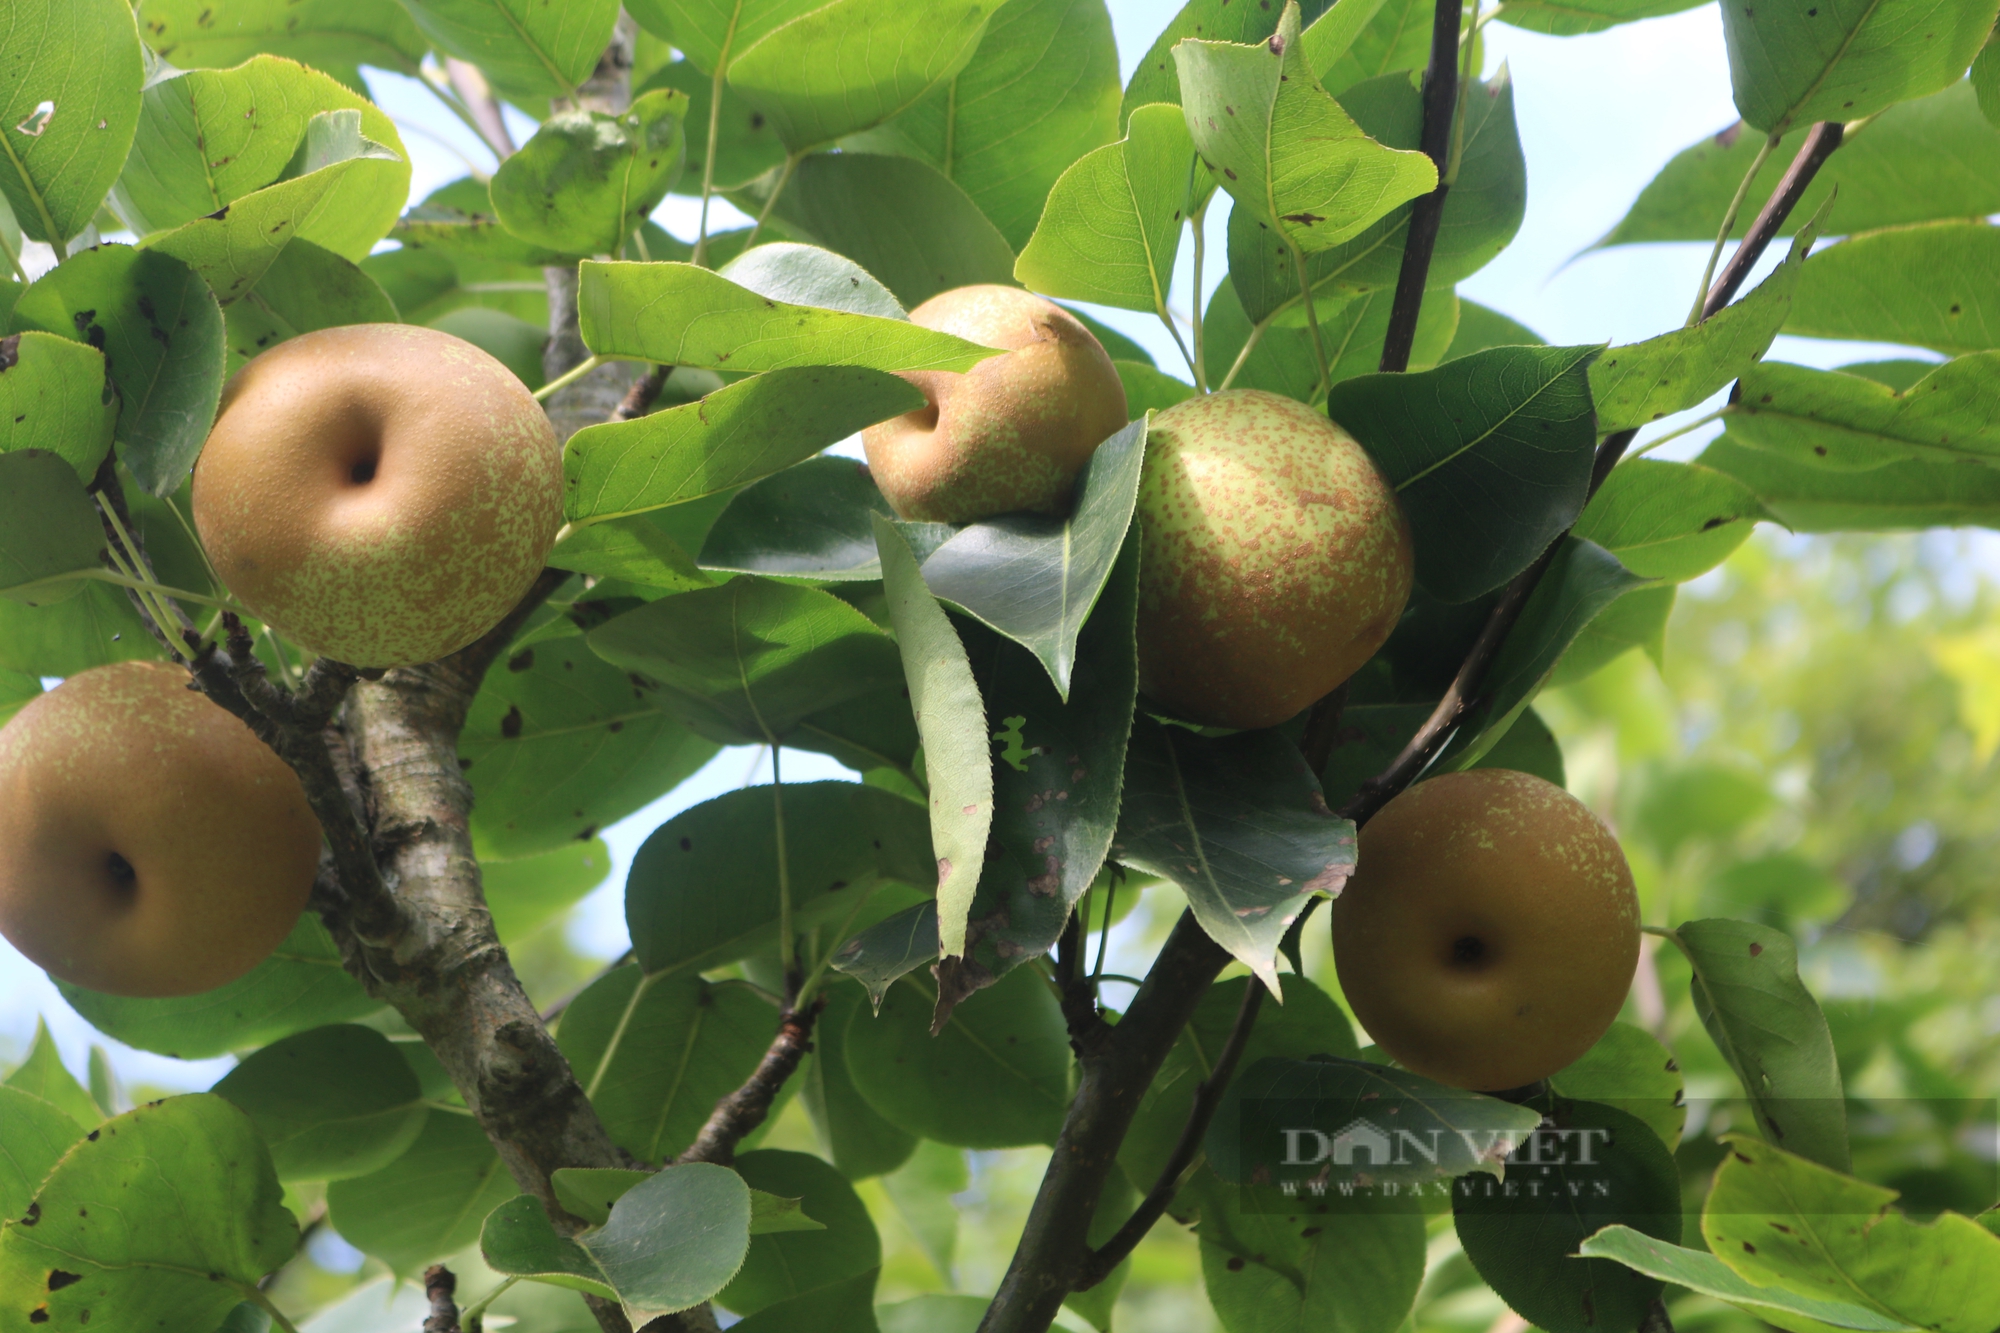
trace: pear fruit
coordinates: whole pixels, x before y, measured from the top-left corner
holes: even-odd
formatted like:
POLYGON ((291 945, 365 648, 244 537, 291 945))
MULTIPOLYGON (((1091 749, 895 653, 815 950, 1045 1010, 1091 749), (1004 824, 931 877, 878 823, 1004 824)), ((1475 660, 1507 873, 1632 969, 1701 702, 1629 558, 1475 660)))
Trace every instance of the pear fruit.
POLYGON ((280 633, 311 652, 362 667, 394 667, 435 660, 476 640, 515 607, 539 573, 562 520, 562 454, 547 416, 523 384, 491 355, 447 333, 410 325, 351 325, 310 332, 279 344, 248 362, 231 380, 193 476, 195 526, 222 580, 241 602, 280 633))
POLYGON ((1452 1086, 1488 1092, 1522 1087, 1557 1072, 1583 1055, 1610 1027, 1627 995, 1639 956, 1640 916, 1632 874, 1616 838, 1586 806, 1561 788, 1533 775, 1502 769, 1475 769, 1424 780, 1391 800, 1360 831, 1357 868, 1331 912, 1337 973, 1354 1014, 1383 1050, 1408 1069, 1452 1086))
POLYGON ((1006 351, 962 373, 922 370, 901 375, 927 397, 927 406, 864 430, 864 447, 874 481, 901 518, 962 524, 1013 510, 1066 515, 1077 476, 1101 442, 1128 424, 1123 384, 1099 341, 1073 315, 1039 296, 1011 287, 987 284, 956 288, 933 297, 909 313, 913 323, 1006 351))
POLYGON ((186 670, 161 663, 133 661, 89 669, 29 702, 0 732, 0 933, 55 977, 95 991, 138 997, 179 996, 213 989, 248 972, 287 936, 304 910, 320 859, 321 831, 294 772, 238 718, 191 689, 186 670))
POLYGON ((1141 529, 1138 655, 1141 691, 1153 702, 1189 721, 1242 729, 1283 722, 1341 684, 1373 655, 1397 624, 1413 584, 1413 552, 1409 529, 1392 489, 1357 441, 1322 414, 1289 398, 1258 390, 1230 390, 1185 400, 1152 416, 1138 501, 1141 529))

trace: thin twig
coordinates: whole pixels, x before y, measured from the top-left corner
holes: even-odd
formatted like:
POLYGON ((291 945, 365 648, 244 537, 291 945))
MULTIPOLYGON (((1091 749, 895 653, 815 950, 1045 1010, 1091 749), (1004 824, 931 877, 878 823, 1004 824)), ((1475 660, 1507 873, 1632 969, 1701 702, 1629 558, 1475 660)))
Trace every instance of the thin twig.
POLYGON ((460 1333, 458 1311, 455 1299, 456 1277, 448 1267, 440 1264, 431 1266, 424 1271, 425 1292, 430 1308, 429 1314, 422 1325, 422 1333, 460 1333))
POLYGON ((1401 373, 1408 367, 1448 189, 1453 116, 1456 108, 1462 0, 1435 0, 1430 55, 1422 85, 1424 120, 1421 147, 1438 169, 1439 185, 1414 203, 1379 368, 1385 372, 1401 373))
POLYGON ((1689 328, 1706 317, 1706 300, 1720 257, 1739 216, 1741 208, 1756 178, 1779 141, 1779 136, 1766 136, 1725 211, 1698 286, 1696 296, 1685 323, 1689 328))
POLYGON ((719 1102, 691 1145, 676 1158, 676 1163, 707 1162, 730 1165, 737 1143, 763 1123, 779 1091, 811 1049, 811 1033, 825 1002, 823 995, 784 1015, 777 1033, 751 1077, 719 1102))
POLYGON ((616 422, 635 420, 646 415, 662 391, 674 367, 670 365, 657 364, 650 367, 631 387, 610 416, 610 420, 616 422))
POLYGON ((444 62, 447 75, 454 90, 462 101, 474 127, 499 159, 503 162, 517 150, 505 123, 501 108, 483 75, 476 66, 455 57, 447 57, 444 62))
POLYGON ((1843 141, 1846 126, 1836 121, 1823 121, 1812 126, 1783 177, 1709 292, 1702 306, 1702 319, 1708 319, 1728 304, 1796 206, 1821 167, 1843 141))

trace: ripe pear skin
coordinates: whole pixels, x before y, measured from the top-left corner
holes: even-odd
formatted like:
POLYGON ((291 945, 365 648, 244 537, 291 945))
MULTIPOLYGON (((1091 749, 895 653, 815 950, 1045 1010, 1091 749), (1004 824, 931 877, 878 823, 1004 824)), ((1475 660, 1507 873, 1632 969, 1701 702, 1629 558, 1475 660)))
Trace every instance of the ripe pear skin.
POLYGON ((1424 780, 1390 801, 1360 830, 1357 869, 1331 910, 1337 974, 1354 1014, 1382 1049, 1407 1068, 1445 1084, 1481 1091, 1516 1089, 1552 1075, 1582 1056, 1608 1030, 1627 996, 1639 955, 1640 913, 1631 872, 1616 838, 1582 802, 1540 777, 1503 769, 1473 769, 1424 780))
POLYGON ((1097 338, 1070 313, 1040 297, 1015 288, 984 283, 934 295, 910 313, 911 322, 1009 353, 989 358, 965 373, 921 371, 901 375, 927 396, 929 406, 865 429, 864 446, 873 478, 896 513, 904 519, 965 523, 1010 511, 1068 514, 1076 478, 1098 445, 1127 424, 1125 392, 1115 369, 1097 338))
POLYGON ((248 362, 231 380, 193 476, 195 526, 222 580, 239 600, 283 635, 315 653, 362 667, 394 667, 435 660, 476 640, 510 611, 537 577, 562 521, 562 456, 551 424, 526 387, 487 352, 441 331, 406 325, 352 325, 311 332, 279 344, 248 362))
POLYGON ((288 935, 306 905, 321 853, 320 829, 294 772, 235 716, 189 688, 186 671, 163 663, 134 661, 88 669, 30 702, 0 732, 0 931, 26 956, 60 979, 98 992, 139 997, 190 995, 215 988, 248 972, 288 935))
POLYGON ((1231 390, 1188 399, 1152 416, 1138 500, 1141 530, 1138 654, 1141 692, 1179 717, 1209 725, 1254 729, 1283 722, 1341 684, 1375 653, 1398 622, 1413 583, 1413 551, 1409 529, 1393 491, 1359 443, 1321 413, 1289 398, 1259 390, 1231 390))

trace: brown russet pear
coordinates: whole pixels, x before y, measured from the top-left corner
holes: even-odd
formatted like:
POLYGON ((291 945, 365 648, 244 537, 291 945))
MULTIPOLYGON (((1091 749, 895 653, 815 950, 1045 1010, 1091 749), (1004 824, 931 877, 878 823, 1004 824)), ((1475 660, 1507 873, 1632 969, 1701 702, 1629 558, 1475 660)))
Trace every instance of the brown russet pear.
POLYGON ((1018 288, 983 283, 934 295, 910 313, 911 322, 1008 352, 979 363, 968 372, 918 371, 901 375, 927 397, 927 406, 865 429, 862 439, 873 478, 896 513, 904 519, 964 523, 1015 510, 1066 515, 1077 476, 1099 444, 1127 424, 1127 403, 1121 380, 1098 339, 1067 310, 1018 288))
POLYGON ((521 381, 483 350, 441 331, 410 325, 350 325, 301 334, 255 357, 232 377, 193 476, 195 525, 221 579, 241 602, 285 637, 317 654, 363 667, 393 667, 435 660, 476 640, 517 604, 540 572, 562 521, 562 454, 547 416, 521 381))
POLYGON ((1357 441, 1323 414, 1284 396, 1258 390, 1231 390, 1184 400, 1152 417, 1138 501, 1141 530, 1138 654, 1141 691, 1155 703, 1192 722, 1242 728, 1267 727, 1290 718, 1344 682, 1382 646, 1404 609, 1414 578, 1410 531, 1392 489, 1357 441))
POLYGON ((1559 1071, 1586 1053, 1613 1023, 1629 990, 1639 956, 1640 916, 1632 874, 1615 836, 1580 800, 1540 777, 1505 769, 1473 769, 1424 780, 1391 800, 1360 831, 1357 868, 1331 911, 1337 973, 1354 1015, 1385 1052, 1414 1072, 1453 1086, 1488 1092, 1522 1087, 1559 1071))
POLYGON ((314 880, 321 847, 320 829, 294 772, 235 716, 191 689, 186 670, 158 662, 125 662, 84 671, 27 704, 0 732, 0 931, 27 957, 61 980, 108 994, 155 997, 195 994, 238 978, 267 956, 297 924, 314 880))

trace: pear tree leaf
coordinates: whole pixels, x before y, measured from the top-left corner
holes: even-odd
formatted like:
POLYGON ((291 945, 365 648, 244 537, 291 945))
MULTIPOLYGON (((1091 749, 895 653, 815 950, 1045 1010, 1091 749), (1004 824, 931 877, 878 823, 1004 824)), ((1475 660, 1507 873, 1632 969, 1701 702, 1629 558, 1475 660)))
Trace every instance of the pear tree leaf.
POLYGON ((637 263, 585 261, 579 271, 579 318, 585 344, 598 355, 728 371, 757 372, 804 367, 864 367, 880 371, 939 370, 962 372, 999 351, 898 320, 778 302, 702 268, 675 262, 637 263))
MULTIPOLYGON (((1124 125, 1139 107, 1152 103, 1182 104, 1181 74, 1173 50, 1182 39, 1198 38, 1239 43, 1260 43, 1273 35, 1282 14, 1268 7, 1233 4, 1230 0, 1188 0, 1167 24, 1139 62, 1124 95, 1119 116, 1124 125)), ((1328 0, 1302 0, 1301 23, 1317 27, 1329 5, 1328 0)), ((1355 9, 1367 9, 1380 0, 1362 0, 1355 9)))
POLYGON ((1643 1027, 1617 1020, 1583 1056, 1549 1078, 1550 1087, 1559 1097, 1608 1105, 1643 1121, 1671 1153, 1679 1146, 1686 1121, 1685 1089, 1678 1062, 1668 1048, 1643 1027))
POLYGON ((1391 149, 1370 138, 1321 86, 1304 59, 1296 0, 1289 0, 1274 35, 1256 46, 1190 39, 1176 46, 1186 122, 1204 163, 1249 214, 1285 237, 1302 255, 1325 251, 1353 237, 1400 204, 1432 191, 1438 182, 1435 167, 1423 153, 1391 149))
POLYGON ((1701 0, 1507 0, 1493 17, 1516 27, 1557 36, 1579 35, 1606 30, 1617 25, 1680 12, 1693 7, 1701 0))
POLYGON ((235 68, 194 70, 148 84, 133 149, 113 193, 112 205, 139 236, 182 226, 275 183, 311 171, 304 160, 293 163, 311 133, 321 136, 318 153, 340 152, 330 160, 363 159, 368 165, 351 170, 330 196, 329 206, 296 234, 355 262, 392 226, 409 188, 411 168, 393 120, 371 102, 326 74, 273 54, 256 54, 235 68), (363 153, 364 139, 387 152, 363 153), (343 142, 327 136, 338 128, 343 142))
POLYGON ((1852 236, 1818 254, 1804 266, 1785 331, 1804 336, 1911 344, 1954 355, 2000 348, 2000 252, 2000 229, 1984 222, 1948 221, 1901 227, 1852 236))
POLYGON ((1727 411, 1728 439, 1739 445, 1815 462, 1820 468, 1869 472, 1911 457, 1935 462, 1969 458, 1990 466, 2000 459, 2000 351, 1985 351, 1949 360, 1902 392, 1853 373, 1815 370, 1779 362, 1760 363, 1744 373, 1727 411))
POLYGON ((831 1163, 808 1153, 765 1149, 737 1155, 734 1169, 751 1188, 751 1242, 742 1266, 716 1299, 729 1309, 747 1315, 877 1270, 881 1262, 881 1241, 867 1208, 847 1180, 831 1163), (790 1217, 806 1225, 770 1225, 790 1204, 790 1217))
POLYGON ((972 57, 1000 0, 834 0, 767 31, 729 63, 729 86, 770 119, 781 141, 796 155, 899 116, 961 71, 972 57))
POLYGON ((388 1039, 372 1029, 350 1024, 324 1026, 277 1041, 249 1056, 211 1089, 249 1116, 269 1150, 280 1180, 338 1179, 368 1174, 388 1166, 413 1144, 429 1115, 416 1076, 388 1039))
POLYGON ((1471 600, 1508 582, 1574 522, 1584 503, 1597 437, 1587 375, 1597 347, 1505 347, 1490 349, 1422 373, 1360 375, 1333 386, 1328 413, 1367 448, 1397 492, 1414 534, 1417 582, 1433 595, 1451 602, 1471 600))
MULTIPOLYGON (((766 117, 725 84, 717 132, 712 180, 716 189, 725 193, 783 163, 787 153, 766 117)), ((678 189, 683 194, 697 193, 707 171, 707 134, 715 85, 711 76, 691 57, 663 64, 635 87, 635 96, 668 88, 687 97, 686 126, 692 128, 686 143, 685 168, 678 189)), ((738 38, 745 36, 739 25, 738 38)))
MULTIPOLYGON (((109 381, 105 353, 69 337, 69 330, 43 332, 31 326, 0 340, 0 452, 41 451, 68 462, 81 486, 90 484, 109 450, 120 412, 120 401, 109 381)), ((50 275, 73 266, 65 263, 50 275)), ((71 263, 79 263, 90 256, 84 254, 71 263)), ((205 423, 195 446, 206 433, 205 423)))
POLYGON ((2000 2, 1985 0, 1941 8, 1929 0, 1831 0, 1808 9, 1787 5, 1725 6, 1722 16, 1736 106, 1747 123, 1759 131, 1779 134, 1819 120, 1854 121, 1897 103, 1937 92, 1959 80, 1991 31, 2000 2))
POLYGON ((1969 71, 1968 82, 1975 93, 1978 105, 1988 122, 1996 127, 2000 127, 2000 43, 1990 37, 1969 71))
MULTIPOLYGON (((41 1184, 69 1148, 86 1133, 82 1125, 54 1103, 10 1083, 0 1086, 0 1210, 8 1219, 25 1217, 41 1184)), ((91 1122, 94 1126, 102 1118, 94 1115, 91 1122)))
POLYGON ((891 291, 860 265, 844 255, 817 246, 786 242, 768 242, 738 255, 720 268, 721 274, 737 284, 766 297, 791 304, 839 310, 891 319, 907 319, 907 313, 891 291))
POLYGON ((1693 968, 1691 986, 1697 1013, 1756 1110, 1757 1127, 1773 1144, 1837 1171, 1847 1170, 1850 1161, 1844 1096, 1830 1030, 1818 1004, 1798 977, 1796 945, 1789 935, 1770 927, 1741 921, 1714 919, 1684 923, 1672 935, 1693 968))
POLYGON ((1066 699, 1077 660, 1077 639, 1111 576, 1136 505, 1147 427, 1144 418, 1132 421, 1097 447, 1078 479, 1074 507, 1068 516, 1006 515, 964 526, 922 561, 923 578, 934 595, 1023 646, 1040 660, 1060 695, 1066 699))
POLYGON ((7 45, 12 56, 0 78, 0 129, 5 129, 6 159, 0 163, 0 192, 25 235, 60 248, 89 226, 126 160, 140 116, 141 87, 144 77, 142 47, 131 9, 125 0, 20 0, 8 13, 7 45))
POLYGON ((1764 1288, 1855 1306, 1894 1321, 1946 1333, 1981 1333, 2000 1310, 2000 1237, 1963 1215, 1946 1211, 1928 1223, 1915 1221, 1893 1206, 1898 1194, 1745 1135, 1724 1135, 1729 1152, 1719 1167, 1701 1219, 1702 1236, 1712 1253, 1743 1279, 1764 1288))
POLYGON ((1748 485, 1776 520, 1796 532, 1900 530, 1938 526, 2000 525, 2000 470, 1974 459, 1938 460, 1905 456, 1865 470, 1826 468, 1808 440, 1787 440, 1778 448, 1749 445, 1733 431, 1711 444, 1695 461, 1748 485))
POLYGON ((863 463, 839 457, 814 457, 739 490, 709 531, 698 562, 706 569, 828 582, 872 581, 882 577, 870 514, 893 520, 894 515, 863 463))
MULTIPOLYGON (((397 308, 383 287, 360 266, 307 240, 287 244, 253 287, 223 312, 228 342, 225 376, 232 375, 253 357, 276 344, 306 332, 350 324, 399 322, 397 308)), ((494 341, 462 319, 446 318, 435 325, 481 344, 494 341)), ((546 333, 532 330, 534 373, 539 383, 539 358, 546 333)), ((495 311, 481 312, 502 320, 512 318, 495 311)), ((493 353, 506 364, 505 347, 493 353)))
POLYGON ((512 947, 555 918, 562 915, 606 879, 612 864, 611 851, 600 837, 578 841, 573 839, 547 852, 513 859, 481 859, 482 893, 493 915, 495 931, 503 943, 512 947))
MULTIPOLYGON (((81 1126, 94 1127, 107 1118, 91 1095, 63 1065, 59 1051, 45 1021, 38 1015, 35 1035, 27 1058, 5 1077, 4 1085, 32 1095, 53 1105, 81 1126)), ((30 1183, 29 1194, 42 1178, 37 1175, 30 1183)), ((4 1215, 13 1216, 19 1209, 9 1206, 4 1215)))
POLYGON ((924 406, 924 394, 893 375, 860 366, 838 365, 771 370, 722 388, 693 403, 657 411, 636 420, 593 424, 574 435, 565 450, 565 511, 572 524, 640 513, 730 490, 771 475, 872 424, 924 406))
POLYGON ((41 449, 0 453, 0 596, 32 607, 64 600, 79 590, 82 578, 100 567, 105 542, 97 513, 67 460, 41 449))
POLYGON ((713 586, 713 582, 695 566, 692 558, 673 539, 643 516, 633 516, 571 529, 546 558, 551 567, 575 571, 603 579, 613 578, 670 592, 678 592, 713 586))
POLYGON ((476 65, 499 92, 510 97, 571 97, 593 71, 610 40, 618 17, 618 0, 570 0, 555 6, 528 0, 402 0, 424 37, 443 52, 476 65))
POLYGON ((751 1192, 741 1176, 728 1168, 707 1163, 689 1163, 657 1172, 618 1197, 604 1226, 583 1235, 577 1242, 604 1274, 635 1329, 652 1319, 694 1306, 718 1293, 741 1268, 750 1246, 751 1192))
POLYGON ((1641 458, 1614 468, 1575 526, 1575 535, 1593 542, 1615 555, 1625 567, 1641 577, 1679 582, 1694 578, 1719 564, 1745 540, 1757 521, 1772 517, 1752 491, 1739 480, 1701 465, 1641 458))
MULTIPOLYGON (((135 477, 153 495, 171 493, 184 480, 212 425, 224 379, 225 343, 222 314, 206 284, 180 261, 163 252, 103 244, 72 257, 25 290, 13 310, 12 329, 38 329, 98 348, 118 397, 99 409, 116 417, 115 436, 135 477)), ((87 481, 96 470, 96 459, 75 458, 87 481)), ((10 377, 0 378, 0 395, 21 393, 10 377)), ((0 421, 14 419, 22 409, 0 410, 0 421)), ((90 443, 79 430, 71 447, 90 443)), ((15 423, 17 436, 26 423, 15 423)))
POLYGON ((1159 370, 1149 363, 1120 359, 1112 361, 1126 395, 1128 411, 1140 418, 1153 411, 1160 411, 1195 396, 1194 385, 1159 370))
POLYGON ((1355 834, 1353 822, 1336 816, 1327 808, 1317 781, 1291 741, 1272 729, 1210 738, 1142 716, 1134 721, 1125 767, 1123 798, 1111 854, 1115 860, 1177 883, 1206 933, 1278 993, 1276 946, 1312 894, 1336 896, 1355 867, 1355 834))
POLYGON ((963 956, 968 946, 968 916, 983 867, 993 814, 994 780, 988 757, 987 715, 963 642, 926 584, 907 541, 891 523, 878 517, 873 520, 891 621, 895 629, 911 706, 923 743, 931 786, 927 795, 936 870, 940 950, 947 956, 963 956))
MULTIPOLYGON (((484 1217, 479 1238, 481 1257, 495 1272, 579 1291, 610 1300, 618 1298, 602 1268, 579 1242, 557 1234, 540 1199, 522 1193, 500 1204, 484 1217)), ((632 1172, 639 1179, 648 1178, 650 1173, 632 1172)), ((601 1223, 608 1218, 608 1207, 603 1218, 594 1219, 601 1223)))
POLYGON ((290 1258, 298 1245, 298 1224, 282 1205, 278 1181, 250 1119, 218 1096, 198 1094, 154 1101, 108 1121, 61 1156, 26 1208, 0 1224, 0 1290, 8 1294, 9 1315, 23 1314, 18 1327, 80 1328, 91 1317, 105 1328, 213 1327, 254 1290, 258 1281, 290 1258))
POLYGON ((1096 149, 1072 164, 1054 184, 1039 220, 1015 266, 1014 276, 1034 292, 1149 312, 1165 311, 1188 204, 1195 153, 1183 113, 1175 106, 1153 104, 1134 110, 1122 140, 1096 149))
POLYGON ((805 1210, 803 1197, 788 1197, 758 1189, 751 1189, 752 1215, 750 1231, 752 1236, 793 1232, 823 1231, 827 1229, 824 1223, 815 1220, 805 1210))
MULTIPOLYGON (((1213 371, 1233 369, 1232 388, 1259 388, 1309 402, 1323 389, 1318 359, 1308 329, 1289 318, 1302 312, 1302 305, 1282 306, 1254 327, 1247 317, 1233 283, 1217 285, 1204 320, 1205 358, 1213 371)), ((1319 311, 1321 337, 1328 356, 1327 385, 1377 372, 1393 300, 1391 291, 1378 290, 1361 293, 1336 309, 1319 311)), ((1445 291, 1429 293, 1420 309, 1411 358, 1412 369, 1426 369, 1444 360, 1454 337, 1461 303, 1445 291)))
POLYGON ((362 1252, 382 1261, 400 1278, 415 1276, 428 1264, 462 1250, 479 1239, 482 1221, 493 1209, 520 1192, 478 1122, 465 1114, 439 1113, 428 1115, 415 1142, 391 1163, 369 1174, 333 1181, 326 1194, 330 1220, 342 1236, 362 1252))
POLYGON ((1514 345, 1544 345, 1546 341, 1525 325, 1498 311, 1461 297, 1459 301, 1460 315, 1459 325, 1447 350, 1438 360, 1450 360, 1492 347, 1514 345))
POLYGON ((686 96, 663 88, 635 98, 627 109, 615 115, 581 109, 557 112, 544 121, 530 140, 501 164, 490 185, 492 203, 504 228, 514 236, 565 255, 615 254, 669 191, 680 174, 684 152, 683 120, 688 108, 686 96))
POLYGON ((143 0, 135 7, 148 43, 160 58, 181 69, 232 68, 260 53, 272 53, 328 73, 356 92, 367 91, 358 67, 365 64, 416 77, 428 46, 404 7, 395 0, 143 0))
POLYGON ((621 1196, 653 1173, 645 1170, 616 1168, 560 1168, 551 1174, 551 1182, 558 1202, 573 1215, 594 1226, 602 1226, 609 1218, 611 1207, 621 1196))
POLYGON ((464 176, 432 191, 421 203, 411 206, 396 222, 388 236, 408 250, 431 250, 454 259, 469 259, 539 266, 563 261, 564 254, 520 239, 501 224, 492 200, 490 183, 464 176))
POLYGON ((918 1139, 888 1122, 862 1098, 848 1072, 845 1054, 845 1034, 854 1012, 862 1006, 862 991, 855 986, 835 985, 824 990, 826 1003, 815 1029, 813 1058, 801 1071, 800 1099, 812 1122, 823 1152, 846 1177, 857 1180, 898 1170, 918 1148, 918 1139))
POLYGON ((1311 34, 1329 21, 1324 18, 1307 30, 1308 57, 1323 85, 1337 97, 1359 83, 1397 71, 1420 71, 1427 66, 1434 8, 1419 0, 1370 0, 1371 13, 1357 13, 1348 21, 1360 20, 1359 27, 1349 34, 1342 23, 1342 41, 1330 44, 1324 52, 1316 50, 1311 34))
POLYGON ((659 826, 634 855, 625 895, 626 918, 636 958, 649 975, 712 969, 775 948, 780 915, 776 804, 781 799, 794 930, 840 921, 886 882, 928 891, 935 879, 929 825, 921 808, 892 793, 853 782, 825 781, 738 789, 688 809, 659 826), (713 892, 715 884, 732 885, 726 896, 713 892))
POLYGON ((939 957, 938 906, 934 900, 910 906, 853 935, 834 955, 832 967, 864 984, 874 1008, 878 1013, 891 985, 900 978, 939 957))
POLYGON ((769 205, 772 226, 797 240, 819 245, 852 259, 886 286, 905 307, 912 309, 939 292, 974 283, 1012 283, 1016 260, 1012 247, 963 188, 930 164, 912 157, 845 150, 805 156, 772 203, 783 170, 766 173, 733 193, 732 202, 755 216, 769 205))
POLYGON ((1651 1277, 1727 1302, 1756 1316, 1800 1317, 1829 1328, 1877 1333, 1920 1333, 1918 1326, 1847 1301, 1815 1299, 1775 1286, 1749 1282, 1707 1250, 1682 1247, 1621 1224, 1613 1224, 1586 1239, 1578 1251, 1585 1258, 1610 1259, 1651 1277))
POLYGON ((1269 1189, 1219 1187, 1206 1178, 1200 1226, 1202 1273, 1206 1293, 1224 1329, 1305 1328, 1337 1327, 1376 1331, 1400 1328, 1407 1322, 1425 1273, 1424 1214, 1408 1206, 1289 1199, 1269 1189))

